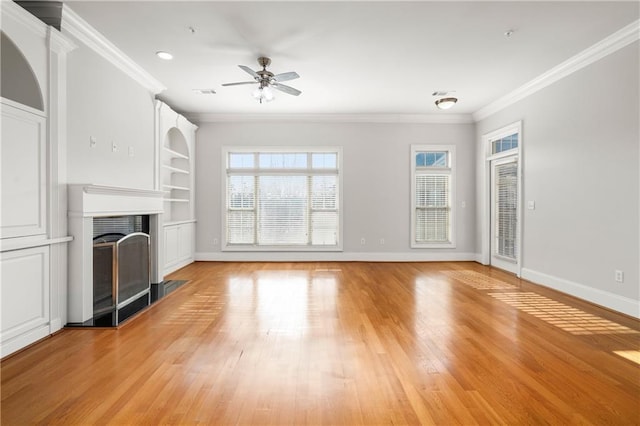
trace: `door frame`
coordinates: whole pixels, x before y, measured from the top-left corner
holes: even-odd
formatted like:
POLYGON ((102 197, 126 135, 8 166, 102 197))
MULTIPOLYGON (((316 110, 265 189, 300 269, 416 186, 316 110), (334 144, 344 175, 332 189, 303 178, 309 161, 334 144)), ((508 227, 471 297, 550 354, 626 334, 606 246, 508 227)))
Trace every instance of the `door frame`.
POLYGON ((482 138, 483 167, 480 168, 483 172, 482 180, 481 203, 482 207, 481 216, 481 263, 485 265, 491 265, 492 256, 491 251, 493 244, 491 240, 492 210, 491 202, 492 186, 492 161, 512 156, 517 156, 518 176, 517 182, 518 202, 517 229, 516 233, 518 246, 516 258, 516 276, 520 277, 522 269, 523 239, 523 196, 522 192, 523 188, 523 146, 522 121, 518 121, 483 135, 482 138), (497 154, 492 154, 492 141, 515 133, 518 133, 518 145, 517 149, 497 154))

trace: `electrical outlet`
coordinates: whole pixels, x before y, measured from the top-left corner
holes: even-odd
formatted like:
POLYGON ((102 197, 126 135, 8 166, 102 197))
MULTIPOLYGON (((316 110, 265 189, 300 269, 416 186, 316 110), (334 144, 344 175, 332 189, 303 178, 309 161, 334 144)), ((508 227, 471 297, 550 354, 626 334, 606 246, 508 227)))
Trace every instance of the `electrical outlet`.
POLYGON ((96 137, 92 136, 90 138, 90 147, 93 148, 97 145, 97 141, 96 137))
POLYGON ((616 282, 621 283, 625 282, 624 281, 624 272, 620 270, 615 270, 614 277, 616 282))
POLYGON ((384 238, 380 238, 380 245, 384 245, 385 244, 385 240, 384 238))
POLYGON ((360 243, 361 245, 365 245, 366 243, 366 241, 364 237, 362 239, 361 237, 360 243))
POLYGON ((212 240, 214 246, 217 246, 218 244, 218 238, 213 238, 213 242, 212 240))
POLYGON ((129 158, 130 157, 134 157, 135 155, 135 151, 133 146, 129 146, 128 151, 129 158))
POLYGON ((112 152, 114 153, 118 152, 118 147, 115 142, 112 141, 112 152))

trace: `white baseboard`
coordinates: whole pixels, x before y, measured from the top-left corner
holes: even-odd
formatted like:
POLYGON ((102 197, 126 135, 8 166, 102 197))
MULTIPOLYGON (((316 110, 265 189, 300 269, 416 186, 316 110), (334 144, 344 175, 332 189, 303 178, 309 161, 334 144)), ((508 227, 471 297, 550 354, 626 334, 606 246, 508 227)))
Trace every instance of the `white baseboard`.
POLYGON ((52 320, 51 319, 49 328, 50 330, 50 334, 52 334, 58 331, 63 328, 62 322, 60 318, 56 318, 52 320))
POLYGON ((423 252, 417 253, 409 253, 351 252, 200 252, 195 254, 195 261, 248 261, 285 262, 308 261, 346 261, 381 262, 421 262, 444 261, 477 261, 478 255, 474 253, 427 253, 423 252))
POLYGON ((522 278, 545 287, 551 288, 570 295, 593 303, 630 316, 640 319, 640 302, 636 300, 574 282, 525 268, 522 268, 522 278))
POLYGON ((0 359, 15 352, 50 335, 49 330, 49 324, 45 324, 36 328, 7 340, 2 342, 0 345, 0 359))
POLYGON ((194 262, 194 258, 188 257, 190 258, 184 259, 182 260, 165 266, 163 273, 164 276, 169 275, 169 274, 194 262))

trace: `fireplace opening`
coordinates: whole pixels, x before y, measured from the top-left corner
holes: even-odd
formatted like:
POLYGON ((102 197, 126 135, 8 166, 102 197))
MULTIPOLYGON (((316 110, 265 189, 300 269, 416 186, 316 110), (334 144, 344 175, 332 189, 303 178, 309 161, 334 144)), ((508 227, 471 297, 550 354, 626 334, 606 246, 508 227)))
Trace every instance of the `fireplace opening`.
POLYGON ((94 218, 93 259, 93 317, 90 325, 97 326, 115 326, 150 304, 150 254, 149 218, 144 215, 94 218))

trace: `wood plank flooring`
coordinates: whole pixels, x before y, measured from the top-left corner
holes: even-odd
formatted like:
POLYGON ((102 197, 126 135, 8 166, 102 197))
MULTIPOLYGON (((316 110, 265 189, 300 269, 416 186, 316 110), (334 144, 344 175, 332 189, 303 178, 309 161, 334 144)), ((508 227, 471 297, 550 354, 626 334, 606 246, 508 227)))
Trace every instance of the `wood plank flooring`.
POLYGON ((228 263, 198 262, 168 277, 191 281, 116 330, 67 329, 1 362, 1 425, 42 424, 230 424, 274 425, 297 424, 367 425, 390 424, 577 424, 612 425, 640 424, 640 365, 631 359, 640 351, 640 322, 526 282, 498 270, 471 263, 228 263))

